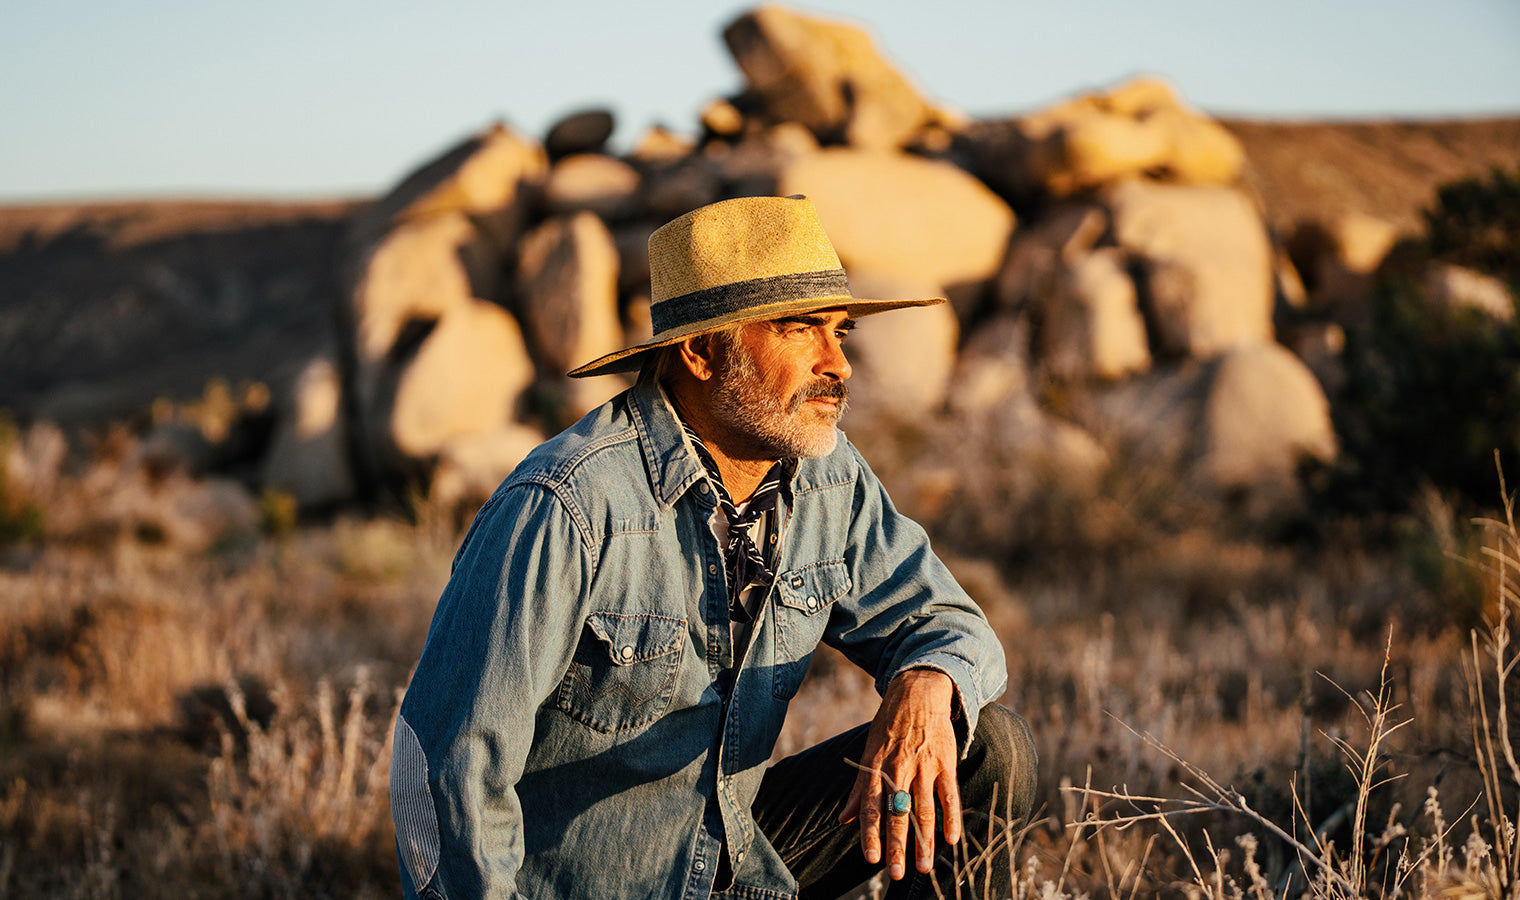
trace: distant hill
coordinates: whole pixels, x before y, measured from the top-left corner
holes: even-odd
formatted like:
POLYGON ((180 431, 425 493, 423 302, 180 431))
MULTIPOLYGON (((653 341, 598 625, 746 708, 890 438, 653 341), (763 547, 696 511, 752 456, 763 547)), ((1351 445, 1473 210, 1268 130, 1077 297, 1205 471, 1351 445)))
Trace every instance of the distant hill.
POLYGON ((178 398, 199 394, 208 377, 267 381, 307 357, 332 338, 329 265, 354 201, 286 203, 166 200, 0 207, 0 405, 28 418, 39 415, 65 423, 94 424, 143 408, 160 394, 178 398))
POLYGON ((1520 116, 1496 118, 1432 121, 1342 122, 1279 122, 1233 119, 1219 120, 1243 142, 1249 164, 1247 181, 1261 196, 1269 224, 1281 235, 1300 219, 1357 211, 1381 218, 1410 233, 1422 230, 1421 210, 1433 203, 1436 186, 1466 176, 1484 173, 1496 164, 1511 169, 1520 167, 1520 116))
MULTIPOLYGON (((329 280, 331 264, 347 218, 361 200, 272 203, 207 200, 146 199, 141 201, 0 207, 0 404, 25 418, 48 417, 65 423, 94 424, 141 409, 159 395, 181 398, 198 395, 209 377, 271 381, 283 377, 332 339, 329 280)), ((1416 232, 1437 185, 1499 166, 1520 167, 1520 116, 1472 120, 1381 122, 1275 122, 1229 119, 1222 122, 1243 141, 1249 161, 1247 182, 1260 196, 1269 222, 1281 237, 1299 220, 1358 210, 1416 232)))

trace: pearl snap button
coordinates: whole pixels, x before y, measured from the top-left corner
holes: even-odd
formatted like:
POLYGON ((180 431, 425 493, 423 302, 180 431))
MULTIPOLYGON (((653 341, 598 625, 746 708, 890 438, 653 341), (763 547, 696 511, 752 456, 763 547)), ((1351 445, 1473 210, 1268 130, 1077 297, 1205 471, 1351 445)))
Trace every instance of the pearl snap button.
POLYGON ((625 646, 621 648, 620 654, 623 660, 629 660, 633 658, 635 652, 633 646, 625 646))
POLYGON ((816 609, 817 605, 817 601, 815 597, 810 596, 806 598, 805 603, 807 609, 812 610, 816 609))
POLYGON ((699 482, 698 487, 699 492, 704 493, 704 494, 708 492, 709 488, 708 484, 704 481, 705 482, 699 482))
POLYGON ((705 870, 705 861, 700 859, 695 862, 693 867, 695 871, 700 873, 705 870))

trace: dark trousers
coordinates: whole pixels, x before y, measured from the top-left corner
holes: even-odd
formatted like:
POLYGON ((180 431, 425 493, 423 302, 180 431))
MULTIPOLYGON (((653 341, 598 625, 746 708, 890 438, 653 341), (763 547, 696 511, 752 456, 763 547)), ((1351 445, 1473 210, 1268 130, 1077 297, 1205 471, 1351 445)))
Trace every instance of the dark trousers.
MULTIPOLYGON (((935 896, 931 880, 937 880, 945 897, 956 897, 955 880, 961 878, 961 896, 981 897, 987 884, 993 897, 1008 896, 1011 870, 1007 841, 1027 823, 1035 796, 1037 756, 1026 720, 999 704, 989 704, 981 710, 969 753, 957 766, 964 821, 959 845, 947 845, 939 832, 934 870, 926 876, 917 873, 911 832, 906 850, 906 876, 890 886, 887 898, 919 898, 935 896), (994 845, 987 848, 990 824, 994 845)), ((859 822, 837 823, 859 772, 843 760, 861 761, 869 725, 864 724, 782 760, 768 769, 753 807, 755 820, 799 882, 801 897, 834 900, 873 877, 885 864, 868 865, 860 848, 859 822)))

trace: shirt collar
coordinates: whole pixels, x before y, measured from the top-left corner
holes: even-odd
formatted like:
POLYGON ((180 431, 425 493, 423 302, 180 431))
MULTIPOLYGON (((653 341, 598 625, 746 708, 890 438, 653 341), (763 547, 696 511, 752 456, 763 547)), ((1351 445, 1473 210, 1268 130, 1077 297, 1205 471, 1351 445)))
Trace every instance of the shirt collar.
POLYGON ((635 429, 654 497, 662 509, 669 509, 688 489, 706 476, 703 467, 689 447, 674 409, 661 387, 652 383, 640 382, 625 393, 624 400, 635 429))
MULTIPOLYGON (((654 494, 662 508, 668 508, 700 479, 707 477, 707 470, 685 433, 685 426, 664 388, 656 383, 640 382, 626 392, 625 400, 635 427, 654 494)), ((799 460, 791 457, 780 460, 783 491, 789 496, 799 469, 799 460)), ((721 480, 714 474, 711 479, 720 484, 721 480)))

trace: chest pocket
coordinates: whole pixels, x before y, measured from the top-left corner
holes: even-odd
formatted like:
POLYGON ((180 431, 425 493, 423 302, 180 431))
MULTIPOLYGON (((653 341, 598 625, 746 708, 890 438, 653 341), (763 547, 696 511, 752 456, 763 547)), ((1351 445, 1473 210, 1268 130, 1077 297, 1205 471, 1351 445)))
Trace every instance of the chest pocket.
POLYGON ((841 560, 818 563, 779 574, 776 583, 773 693, 777 698, 789 700, 795 695, 810 664, 813 652, 824 633, 833 603, 849 592, 851 583, 846 564, 841 560))
POLYGON ((575 653, 556 695, 556 707, 586 725, 605 734, 647 726, 664 713, 669 706, 674 693, 686 631, 685 619, 658 616, 594 613, 586 618, 575 653))

